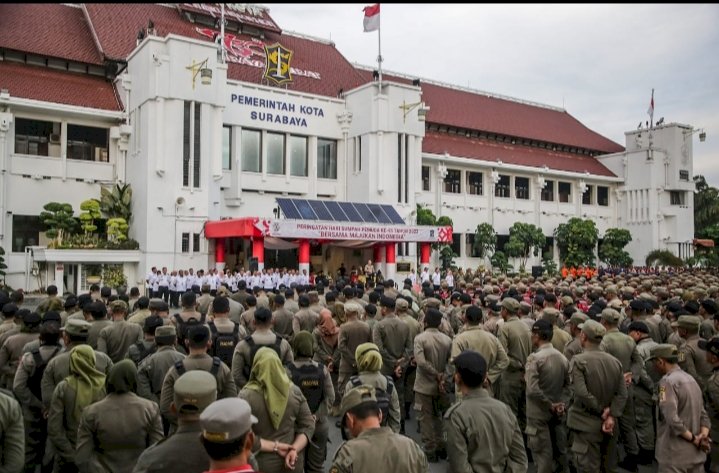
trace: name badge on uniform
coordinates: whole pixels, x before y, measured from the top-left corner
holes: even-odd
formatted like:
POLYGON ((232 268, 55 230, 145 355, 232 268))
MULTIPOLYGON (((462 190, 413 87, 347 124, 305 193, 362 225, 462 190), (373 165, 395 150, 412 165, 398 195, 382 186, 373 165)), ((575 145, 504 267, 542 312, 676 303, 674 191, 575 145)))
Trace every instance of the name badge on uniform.
POLYGON ((659 402, 665 402, 666 398, 666 389, 664 386, 660 386, 659 389, 659 402))

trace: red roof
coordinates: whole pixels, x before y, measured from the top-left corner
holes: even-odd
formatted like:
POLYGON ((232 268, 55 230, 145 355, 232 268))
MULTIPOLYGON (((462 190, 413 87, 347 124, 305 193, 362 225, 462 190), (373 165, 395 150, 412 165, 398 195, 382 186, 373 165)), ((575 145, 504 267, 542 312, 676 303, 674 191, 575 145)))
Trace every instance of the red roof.
MULTIPOLYGON (((281 29, 279 27, 269 15, 268 10, 261 7, 257 7, 257 15, 251 13, 245 8, 252 8, 251 6, 244 8, 233 6, 238 4, 227 4, 225 7, 225 17, 226 21, 236 21, 242 24, 249 25, 262 30, 280 33, 281 29)), ((181 10, 210 16, 217 19, 221 19, 221 9, 219 4, 201 3, 191 4, 193 3, 182 3, 177 5, 181 10)))
POLYGON ((0 88, 7 89, 12 97, 17 97, 36 100, 105 110, 120 111, 122 108, 111 82, 101 77, 65 72, 43 67, 32 66, 4 61, 0 63, 0 88))
POLYGON ((4 48, 51 57, 92 64, 102 64, 102 59, 97 49, 81 8, 72 7, 59 4, 0 4, 0 48, 4 48))
POLYGON ((562 152, 557 152, 546 149, 517 145, 513 145, 485 139, 469 138, 458 135, 431 132, 426 134, 422 144, 423 152, 438 154, 448 153, 452 156, 467 158, 490 162, 502 161, 503 163, 541 168, 546 165, 549 169, 581 173, 588 173, 594 175, 615 177, 613 173, 593 157, 562 152))

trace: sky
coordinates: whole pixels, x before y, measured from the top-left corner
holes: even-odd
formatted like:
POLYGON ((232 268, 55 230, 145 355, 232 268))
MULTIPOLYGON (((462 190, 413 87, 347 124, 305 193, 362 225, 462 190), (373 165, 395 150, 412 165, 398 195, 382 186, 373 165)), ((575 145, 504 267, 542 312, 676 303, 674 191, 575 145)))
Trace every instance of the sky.
MULTIPOLYGON (((648 109, 653 88, 655 105, 654 122, 664 116, 665 123, 677 122, 704 129, 707 141, 699 143, 698 133, 694 133, 694 175, 703 174, 711 186, 719 185, 719 124, 719 4, 624 5, 618 4, 547 5, 496 4, 381 4, 381 37, 383 69, 487 92, 564 108, 587 127, 624 146, 624 132, 636 129, 639 122, 649 121, 648 109)), ((270 9, 270 15, 283 30, 331 40, 350 62, 375 67, 378 50, 377 32, 363 33, 363 9, 367 4, 263 4, 270 9)))

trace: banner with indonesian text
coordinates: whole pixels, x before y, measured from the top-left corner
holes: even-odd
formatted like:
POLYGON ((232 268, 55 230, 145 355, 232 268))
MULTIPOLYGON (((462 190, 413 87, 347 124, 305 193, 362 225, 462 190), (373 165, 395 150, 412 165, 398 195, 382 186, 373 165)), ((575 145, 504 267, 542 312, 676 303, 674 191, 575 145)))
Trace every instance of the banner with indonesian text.
POLYGON ((390 225, 359 223, 321 222, 297 220, 282 220, 262 219, 257 222, 256 227, 266 236, 281 238, 300 238, 318 240, 357 240, 399 242, 452 242, 452 227, 420 226, 390 225))

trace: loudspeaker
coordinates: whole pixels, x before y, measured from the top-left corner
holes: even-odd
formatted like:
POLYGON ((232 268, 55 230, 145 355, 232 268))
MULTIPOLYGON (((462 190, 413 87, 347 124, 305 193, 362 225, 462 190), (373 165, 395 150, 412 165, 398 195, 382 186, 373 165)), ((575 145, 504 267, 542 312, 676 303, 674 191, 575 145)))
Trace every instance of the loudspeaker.
POLYGON ((544 271, 544 270, 543 266, 539 265, 537 266, 532 266, 532 277, 537 278, 542 276, 544 271))
POLYGON ((250 258, 249 259, 249 270, 252 272, 258 271, 258 258, 256 257, 252 257, 250 258))

